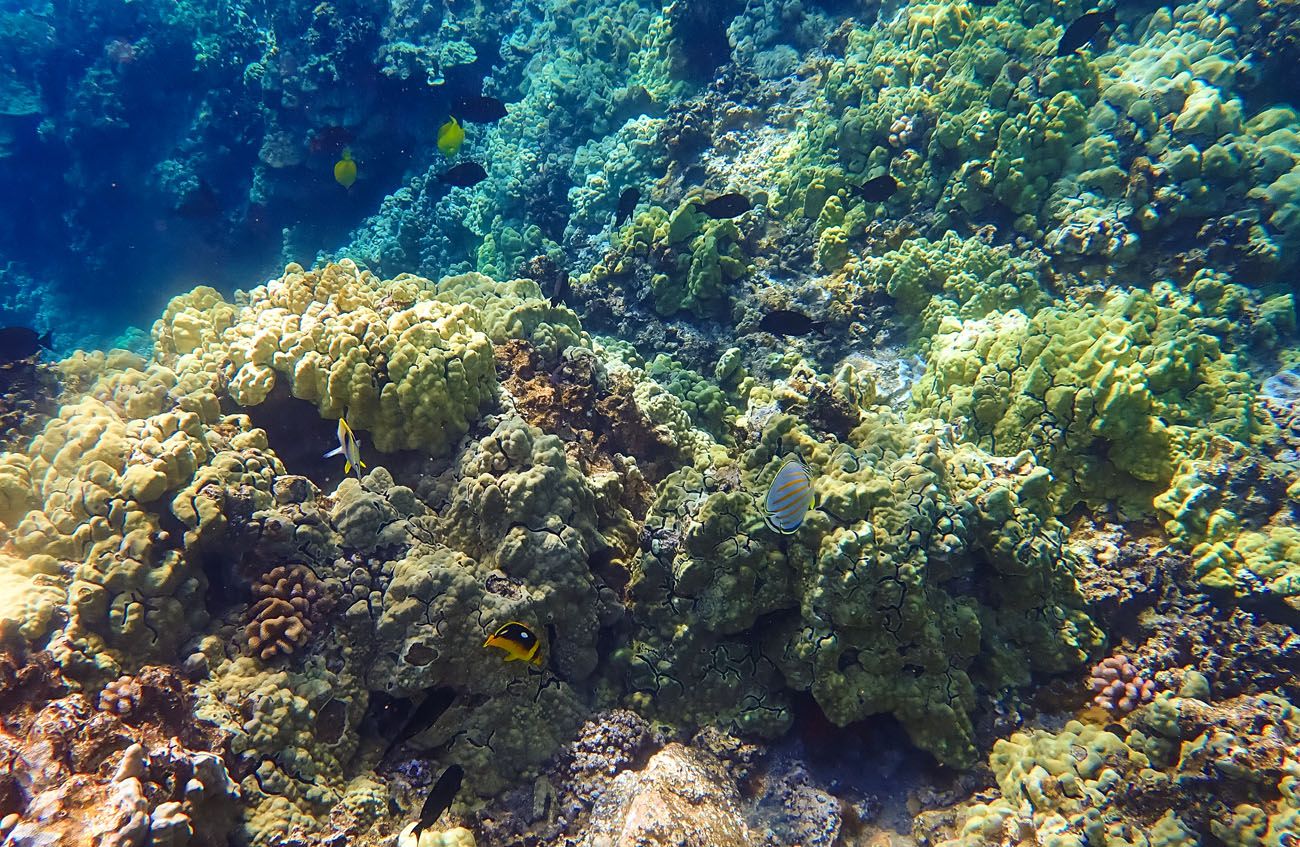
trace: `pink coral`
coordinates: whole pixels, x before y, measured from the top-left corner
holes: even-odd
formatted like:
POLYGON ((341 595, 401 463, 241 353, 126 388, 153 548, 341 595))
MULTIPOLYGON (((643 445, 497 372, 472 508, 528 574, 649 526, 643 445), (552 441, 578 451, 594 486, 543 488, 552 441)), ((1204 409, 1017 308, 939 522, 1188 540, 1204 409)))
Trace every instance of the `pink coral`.
POLYGON ((1091 671, 1090 690, 1094 692, 1094 703, 1116 714, 1126 714, 1141 705, 1150 701, 1155 693, 1155 682, 1142 677, 1137 667, 1124 655, 1117 655, 1102 660, 1091 671))

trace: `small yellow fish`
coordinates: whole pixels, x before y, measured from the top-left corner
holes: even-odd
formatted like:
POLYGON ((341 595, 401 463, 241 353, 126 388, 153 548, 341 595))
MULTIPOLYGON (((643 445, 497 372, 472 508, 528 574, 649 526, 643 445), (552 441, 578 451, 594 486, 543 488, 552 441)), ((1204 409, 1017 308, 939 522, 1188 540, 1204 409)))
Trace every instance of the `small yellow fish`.
POLYGON ((505 661, 524 661, 537 666, 542 666, 542 658, 540 654, 540 641, 534 632, 525 624, 515 621, 511 621, 501 626, 485 640, 483 647, 492 647, 503 650, 506 655, 505 661))
POLYGON ((454 117, 449 117, 448 121, 439 128, 437 136, 437 147, 445 157, 452 158, 457 154, 465 138, 465 133, 462 127, 454 117))
POLYGON ((334 166, 334 177, 339 184, 346 188, 350 188, 357 178, 357 166, 352 157, 350 149, 346 148, 342 152, 341 158, 334 166))
POLYGON ((366 467, 365 463, 361 460, 358 440, 347 422, 345 413, 339 420, 337 429, 339 446, 323 455, 325 459, 340 455, 345 457, 344 474, 355 471, 358 479, 361 479, 361 469, 366 467))

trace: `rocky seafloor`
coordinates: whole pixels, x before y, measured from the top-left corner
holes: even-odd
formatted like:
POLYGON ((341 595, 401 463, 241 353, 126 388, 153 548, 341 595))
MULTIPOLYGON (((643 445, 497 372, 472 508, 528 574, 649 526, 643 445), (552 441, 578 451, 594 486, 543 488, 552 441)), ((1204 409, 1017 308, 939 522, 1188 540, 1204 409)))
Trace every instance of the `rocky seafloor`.
MULTIPOLYGON (((1284 75, 1295 66, 1300 14, 1292 3, 1210 2, 1121 8, 1109 42, 1055 57, 1062 29, 1086 9, 1078 3, 913 3, 877 10, 757 0, 725 4, 607 2, 528 7, 561 47, 508 40, 518 54, 498 90, 509 113, 499 124, 471 129, 464 152, 488 163, 488 178, 473 189, 438 186, 439 163, 415 171, 351 232, 345 245, 233 295, 202 284, 176 296, 161 311, 146 343, 0 367, 0 835, 6 845, 1051 845, 1053 847, 1293 847, 1300 836, 1300 381, 1294 284, 1300 250, 1300 123, 1284 75), (764 493, 788 457, 808 468, 815 499, 791 534, 765 520, 764 493), (483 641, 505 622, 524 622, 542 641, 537 664, 506 661, 483 641), (450 810, 412 835, 429 792, 448 766, 465 769, 450 810), (344 416, 360 438, 362 473, 323 456, 344 416), (684 34, 717 30, 723 18, 728 60, 713 70, 684 34), (693 201, 729 191, 744 192, 753 209, 717 220, 693 201), (777 310, 799 311, 815 324, 805 335, 776 336, 762 322, 777 310), (644 200, 622 226, 611 225, 619 192, 640 184, 644 200), (856 189, 883 172, 897 192, 870 203, 856 189)), ((478 9, 407 11, 403 32, 436 31, 419 49, 384 54, 433 74, 457 34, 531 31, 518 18, 478 9)), ((261 190, 322 151, 277 125, 261 190)), ((371 30, 323 3, 308 46, 371 30)), ((0 126, 17 134, 31 113, 9 108, 0 126)), ((366 131, 353 126, 363 174, 366 131)))

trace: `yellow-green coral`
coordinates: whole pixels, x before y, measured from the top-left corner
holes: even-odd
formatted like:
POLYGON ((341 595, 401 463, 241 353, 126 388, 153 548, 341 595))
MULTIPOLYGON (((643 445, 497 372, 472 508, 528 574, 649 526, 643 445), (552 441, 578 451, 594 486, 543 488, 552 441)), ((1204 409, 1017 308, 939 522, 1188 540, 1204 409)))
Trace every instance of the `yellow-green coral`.
POLYGON ((287 380, 293 396, 315 403, 323 416, 339 417, 347 413, 354 430, 367 430, 375 448, 384 452, 413 448, 436 454, 445 452, 495 396, 496 386, 491 347, 480 312, 470 305, 443 302, 422 279, 407 277, 383 283, 346 260, 311 272, 290 264, 283 277, 248 293, 248 305, 235 309, 204 288, 175 299, 155 327, 155 348, 159 359, 183 375, 218 373, 228 380, 229 396, 244 407, 264 402, 278 379, 287 380))
POLYGON ((1027 449, 1054 472, 1058 508, 1067 509, 1080 500, 1116 502, 1149 512, 1152 499, 1172 478, 1183 461, 1217 434, 1245 441, 1253 427, 1252 383, 1232 355, 1223 352, 1217 339, 1197 329, 1183 297, 1161 286, 1156 292, 1110 292, 1100 304, 1066 302, 1040 311, 1030 318, 1016 310, 981 320, 944 319, 931 344, 929 370, 916 388, 915 399, 925 414, 965 424, 970 437, 986 449, 1003 456, 1027 449))

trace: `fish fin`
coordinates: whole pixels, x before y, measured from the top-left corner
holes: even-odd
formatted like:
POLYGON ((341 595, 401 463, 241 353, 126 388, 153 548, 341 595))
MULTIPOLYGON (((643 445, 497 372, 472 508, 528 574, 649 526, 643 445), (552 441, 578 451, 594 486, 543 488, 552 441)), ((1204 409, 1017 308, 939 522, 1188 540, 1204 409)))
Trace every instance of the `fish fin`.
POLYGON ((323 454, 322 458, 331 458, 335 456, 341 455, 343 453, 343 449, 341 446, 335 448, 332 450, 323 454))
POLYGON ((52 332, 48 331, 46 333, 38 338, 38 345, 47 350, 52 350, 52 332))
POLYGON ((345 460, 345 465, 344 470, 345 474, 350 473, 352 469, 352 465, 350 460, 345 460))
POLYGON ((1102 21, 1112 26, 1117 25, 1117 5, 1113 5, 1101 14, 1102 21))

